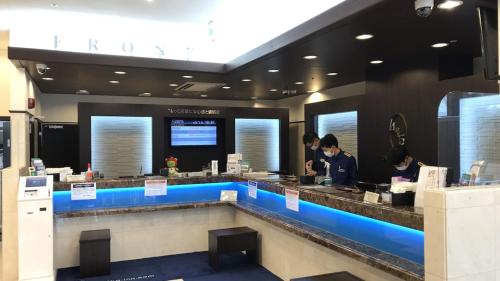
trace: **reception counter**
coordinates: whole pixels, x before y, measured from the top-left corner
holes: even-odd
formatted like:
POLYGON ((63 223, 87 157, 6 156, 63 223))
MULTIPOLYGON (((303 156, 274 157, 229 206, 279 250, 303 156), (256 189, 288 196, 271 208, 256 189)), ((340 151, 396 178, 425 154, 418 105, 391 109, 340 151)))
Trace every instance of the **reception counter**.
MULTIPOLYGON (((366 265, 357 267, 360 274, 376 274, 367 269, 358 269, 367 266, 380 275, 375 280, 423 280, 423 216, 406 207, 395 207, 363 203, 362 195, 330 188, 305 186, 280 178, 271 178, 258 181, 258 189, 257 200, 248 196, 246 178, 229 176, 186 178, 169 179, 168 195, 161 198, 146 198, 142 196, 144 192, 144 179, 97 180, 98 200, 94 202, 81 202, 71 201, 69 191, 70 185, 66 183, 56 183, 54 187, 54 207, 56 215, 56 241, 59 231, 62 240, 69 239, 65 235, 67 229, 80 228, 82 224, 100 225, 104 220, 113 225, 117 223, 126 229, 123 223, 136 220, 135 214, 143 218, 144 214, 153 214, 157 221, 158 215, 190 209, 216 213, 225 219, 210 224, 210 228, 230 226, 241 224, 253 224, 263 232, 266 224, 286 232, 278 234, 293 239, 289 235, 298 236, 321 247, 338 252, 337 263, 342 262, 342 255, 366 265), (300 191, 299 213, 285 208, 284 189, 295 189, 300 191), (238 190, 238 198, 237 202, 222 202, 218 199, 221 190, 238 190), (393 277, 384 276, 382 272, 388 273, 393 277)), ((282 278, 295 277, 287 273, 279 273, 284 270, 268 257, 276 255, 275 251, 266 255, 265 249, 274 247, 265 242, 263 234, 261 263, 282 278)), ((127 255, 117 255, 116 260, 143 257, 152 253, 137 256, 129 252, 127 255)), ((183 249, 176 252, 185 252, 193 249, 183 249)), ((167 223, 162 218, 161 223, 167 223)), ((195 216, 191 212, 189 217, 195 216)), ((72 266, 64 263, 60 265, 72 266)))

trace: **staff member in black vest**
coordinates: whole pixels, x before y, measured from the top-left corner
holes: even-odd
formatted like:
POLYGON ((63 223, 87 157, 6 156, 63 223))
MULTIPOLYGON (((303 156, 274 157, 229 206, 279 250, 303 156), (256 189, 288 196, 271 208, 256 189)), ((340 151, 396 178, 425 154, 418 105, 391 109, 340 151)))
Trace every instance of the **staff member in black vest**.
POLYGON ((320 146, 324 153, 326 157, 330 157, 330 175, 332 179, 332 183, 335 184, 349 186, 353 186, 357 183, 358 173, 357 169, 356 160, 354 156, 347 152, 342 151, 339 147, 337 138, 332 134, 327 134, 322 138, 320 142, 320 146))
POLYGON ((318 135, 314 132, 309 132, 303 135, 303 144, 308 148, 314 151, 314 156, 312 160, 307 161, 305 165, 306 169, 306 174, 310 176, 322 176, 326 175, 326 171, 324 165, 320 160, 323 159, 328 160, 321 149, 319 149, 320 145, 320 139, 318 135))
POLYGON ((419 162, 410 155, 408 150, 406 146, 402 145, 395 145, 390 151, 388 156, 388 160, 391 165, 393 165, 394 169, 392 176, 395 177, 401 177, 408 180, 412 182, 417 182, 418 180, 420 167, 425 165, 419 162))

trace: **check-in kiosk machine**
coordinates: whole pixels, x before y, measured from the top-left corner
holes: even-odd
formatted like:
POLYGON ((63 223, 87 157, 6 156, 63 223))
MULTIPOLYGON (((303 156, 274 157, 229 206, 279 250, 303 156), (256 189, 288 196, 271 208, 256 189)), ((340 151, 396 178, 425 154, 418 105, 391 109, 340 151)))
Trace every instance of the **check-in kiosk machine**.
POLYGON ((19 280, 54 281, 53 252, 53 207, 52 203, 53 181, 52 176, 30 176, 28 177, 21 177, 19 182, 18 205, 18 218, 19 260, 19 280))

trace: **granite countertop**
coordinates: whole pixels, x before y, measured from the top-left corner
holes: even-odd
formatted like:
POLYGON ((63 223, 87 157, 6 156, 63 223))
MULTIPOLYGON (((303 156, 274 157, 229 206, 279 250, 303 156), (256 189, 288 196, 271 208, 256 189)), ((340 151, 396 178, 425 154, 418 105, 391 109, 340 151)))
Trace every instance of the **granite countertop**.
MULTIPOLYGON (((264 179, 251 179, 258 182, 258 188, 264 190, 284 195, 286 189, 294 189, 300 191, 299 197, 302 200, 368 217, 400 225, 419 230, 423 230, 423 212, 408 206, 396 206, 377 204, 363 203, 363 194, 340 190, 335 188, 328 188, 317 186, 308 186, 300 185, 298 182, 287 177, 280 177, 272 176, 264 179)), ((249 178, 228 175, 226 176, 196 177, 184 178, 168 178, 169 184, 191 184, 221 182, 247 182, 249 178)), ((124 179, 96 179, 96 185, 98 189, 118 188, 144 186, 145 178, 126 178, 124 179)), ((54 184, 54 191, 70 190, 71 183, 58 182, 54 184)), ((147 179, 162 179, 163 177, 154 176, 147 179)))
POLYGON ((424 267, 421 265, 384 252, 341 236, 330 233, 298 221, 267 210, 247 202, 233 202, 210 201, 206 202, 189 202, 185 203, 125 208, 116 208, 68 212, 60 213, 55 215, 56 219, 60 219, 90 216, 110 215, 162 211, 196 208, 205 208, 227 206, 231 206, 245 213, 263 220, 273 225, 295 234, 313 242, 350 257, 375 267, 405 280, 418 281, 424 281, 424 267))

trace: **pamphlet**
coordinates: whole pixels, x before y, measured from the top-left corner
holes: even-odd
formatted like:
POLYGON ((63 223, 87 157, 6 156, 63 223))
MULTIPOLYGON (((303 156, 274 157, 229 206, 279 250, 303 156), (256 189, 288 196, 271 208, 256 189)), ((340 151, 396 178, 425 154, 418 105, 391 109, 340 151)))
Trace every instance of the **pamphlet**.
POLYGON ((286 189, 285 192, 286 204, 286 208, 297 212, 299 211, 299 191, 297 190, 286 189))
POLYGON ((159 180, 145 180, 145 183, 144 196, 163 196, 167 195, 167 181, 166 179, 163 179, 159 180))
POLYGON ((94 182, 92 183, 79 183, 71 184, 71 200, 95 200, 96 198, 96 183, 94 182))
POLYGON ((248 184, 248 195, 253 198, 256 199, 257 199, 257 185, 258 185, 257 181, 250 181, 249 179, 248 184))

